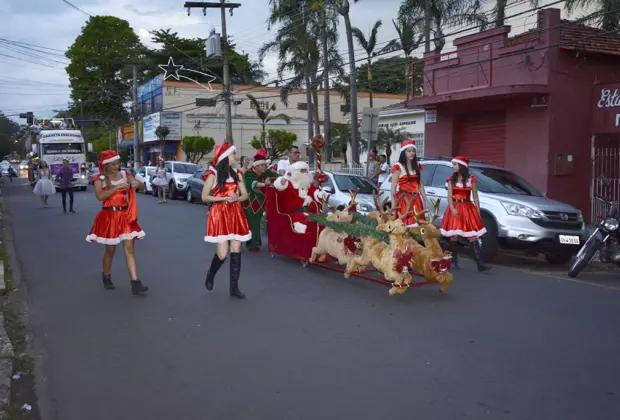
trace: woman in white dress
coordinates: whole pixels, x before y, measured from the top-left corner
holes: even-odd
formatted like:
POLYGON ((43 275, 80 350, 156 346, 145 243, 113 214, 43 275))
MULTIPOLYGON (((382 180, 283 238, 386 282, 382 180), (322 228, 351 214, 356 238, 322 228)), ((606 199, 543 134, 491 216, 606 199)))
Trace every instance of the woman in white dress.
POLYGON ((41 162, 40 168, 38 172, 38 180, 34 188, 33 192, 40 197, 43 204, 44 208, 48 208, 48 199, 49 195, 55 194, 56 190, 52 181, 51 180, 51 173, 48 164, 45 162, 41 162))
POLYGON ((167 177, 167 173, 165 168, 164 159, 158 158, 157 162, 157 167, 155 171, 154 178, 151 184, 156 186, 158 191, 159 203, 166 203, 166 197, 168 184, 167 177))

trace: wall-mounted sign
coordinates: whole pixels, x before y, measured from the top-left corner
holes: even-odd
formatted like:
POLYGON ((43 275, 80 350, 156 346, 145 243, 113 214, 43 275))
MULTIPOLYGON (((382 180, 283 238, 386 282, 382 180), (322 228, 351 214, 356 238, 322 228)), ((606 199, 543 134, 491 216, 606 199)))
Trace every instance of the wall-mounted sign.
POLYGON ((594 101, 592 111, 592 134, 605 134, 620 133, 620 83, 599 86, 595 86, 593 95, 594 101))
POLYGON ((426 110, 425 113, 425 123, 436 123, 437 121, 437 110, 426 110))
POLYGON ((600 98, 597 104, 597 108, 607 108, 620 107, 620 94, 617 89, 612 90, 603 88, 600 93, 600 98))
POLYGON ((170 130, 169 134, 165 140, 172 140, 181 141, 181 112, 162 112, 160 119, 160 126, 166 126, 170 130))

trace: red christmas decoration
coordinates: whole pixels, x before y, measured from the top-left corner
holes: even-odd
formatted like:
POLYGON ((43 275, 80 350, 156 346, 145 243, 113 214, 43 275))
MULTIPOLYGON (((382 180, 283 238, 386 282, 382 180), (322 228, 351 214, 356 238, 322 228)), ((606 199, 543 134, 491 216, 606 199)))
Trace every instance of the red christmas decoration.
POLYGON ((349 252, 352 253, 357 253, 360 248, 362 244, 361 240, 360 238, 348 236, 344 240, 345 249, 349 252))
POLYGON ((316 157, 317 169, 314 174, 314 179, 317 183, 322 184, 328 181, 328 177, 326 174, 322 172, 321 167, 321 155, 322 151, 326 144, 325 141, 321 135, 317 135, 312 139, 311 146, 315 149, 316 157))
POLYGON ((411 246, 404 251, 397 249, 393 252, 394 270, 397 272, 401 272, 408 269, 410 262, 413 258, 414 250, 411 246))
POLYGON ((428 262, 432 269, 439 273, 444 273, 451 269, 451 265, 452 255, 450 251, 445 251, 442 258, 438 260, 435 260, 428 262))

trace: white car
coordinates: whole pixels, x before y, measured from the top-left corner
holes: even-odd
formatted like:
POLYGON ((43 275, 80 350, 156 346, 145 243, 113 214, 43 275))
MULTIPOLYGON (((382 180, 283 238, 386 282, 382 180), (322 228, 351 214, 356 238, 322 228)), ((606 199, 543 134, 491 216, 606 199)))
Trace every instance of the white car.
POLYGON ((135 177, 145 185, 144 194, 150 194, 153 192, 153 188, 151 184, 150 180, 154 173, 156 168, 155 166, 142 166, 138 171, 135 177))
POLYGON ((169 185, 168 192, 172 200, 178 197, 186 197, 187 184, 188 178, 201 168, 196 164, 187 162, 175 161, 166 161, 165 166, 167 173, 167 180, 169 185))

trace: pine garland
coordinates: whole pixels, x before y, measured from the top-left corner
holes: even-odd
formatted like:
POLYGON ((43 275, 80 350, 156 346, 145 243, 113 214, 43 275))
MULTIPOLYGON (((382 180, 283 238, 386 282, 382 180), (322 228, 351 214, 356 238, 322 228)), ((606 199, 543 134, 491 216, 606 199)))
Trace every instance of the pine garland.
POLYGON ((309 214, 308 219, 321 225, 331 229, 339 233, 345 233, 350 236, 359 238, 368 237, 372 237, 380 241, 388 241, 389 235, 385 232, 377 231, 375 226, 370 226, 363 223, 348 223, 327 221, 327 214, 309 214))

